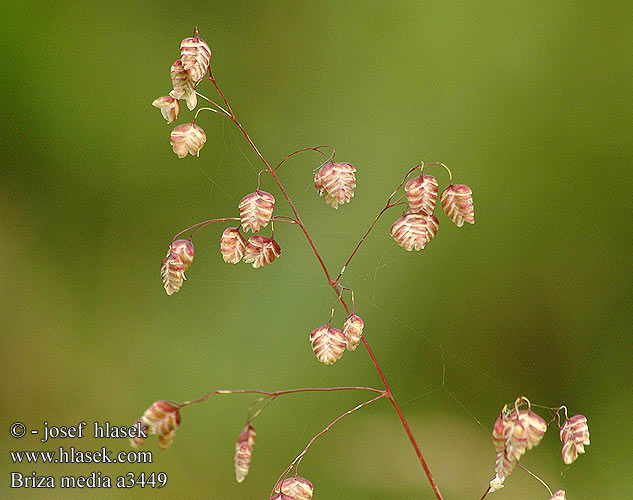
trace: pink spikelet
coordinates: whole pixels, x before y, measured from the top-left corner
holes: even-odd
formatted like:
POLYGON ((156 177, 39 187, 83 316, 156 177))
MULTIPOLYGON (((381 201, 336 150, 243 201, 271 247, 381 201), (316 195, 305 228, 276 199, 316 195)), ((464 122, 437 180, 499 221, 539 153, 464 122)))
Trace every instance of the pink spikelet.
POLYGON ((252 459, 253 448, 255 441, 256 433, 253 427, 249 423, 243 430, 238 438, 235 449, 234 462, 237 483, 243 482, 249 471, 252 459))
POLYGON ((254 268, 258 268, 272 263, 275 259, 281 255, 281 248, 274 239, 260 235, 253 235, 248 241, 246 247, 246 253, 244 258, 244 262, 251 263, 254 268))
POLYGON ((239 207, 242 230, 246 232, 251 231, 256 234, 262 227, 266 227, 270 222, 273 212, 275 201, 273 195, 264 191, 258 190, 247 195, 239 202, 239 207))
POLYGON ((196 84, 202 79, 208 70, 211 56, 211 50, 207 43, 199 37, 197 26, 194 30, 193 37, 184 39, 181 43, 180 51, 181 53, 181 60, 184 68, 188 73, 192 81, 196 84))
POLYGON ((405 193, 411 212, 424 212, 428 214, 432 214, 434 210, 438 194, 438 185, 437 181, 433 176, 427 175, 421 175, 408 181, 405 186, 405 193))
POLYGON ((176 240, 171 245, 168 250, 166 258, 163 261, 161 267, 161 275, 164 287, 168 296, 179 291, 185 279, 185 272, 192 263, 194 256, 194 247, 190 240, 176 240))
POLYGON ((418 213, 408 212, 394 222, 391 228, 391 235, 397 243, 408 251, 414 250, 418 251, 424 248, 435 236, 439 227, 439 223, 436 217, 422 212, 418 213))
POLYGON ((220 244, 221 253, 225 262, 235 264, 239 262, 244 256, 246 249, 246 241, 237 227, 230 227, 225 229, 221 237, 220 244))
POLYGON ((143 429, 144 434, 140 434, 130 437, 130 443, 133 448, 138 449, 143 445, 147 438, 148 426, 144 423, 142 419, 139 419, 134 426, 138 429, 143 429))
POLYGON ((206 141, 206 135, 203 129, 194 123, 193 122, 176 126, 171 133, 170 142, 174 152, 179 158, 184 158, 189 154, 193 156, 198 156, 206 141))
POLYGON ((346 346, 349 351, 354 351, 359 344, 362 336, 364 325, 363 319, 355 314, 351 314, 344 320, 343 333, 346 339, 346 346))
MULTIPOLYGON (((157 435, 159 448, 166 449, 170 447, 174 439, 176 431, 180 424, 180 417, 179 408, 166 401, 161 400, 154 403, 147 409, 141 418, 142 423, 146 426, 150 434, 157 435)), ((138 441, 132 438, 131 445, 138 448, 138 441)))
POLYGON ((524 453, 540 443, 547 429, 547 424, 545 420, 529 408, 518 411, 517 406, 525 399, 519 398, 515 403, 515 407, 510 411, 506 405, 495 422, 492 432, 493 445, 497 453, 495 461, 495 477, 490 484, 492 492, 503 487, 503 481, 512 472, 524 453))
POLYGON ((339 204, 349 203, 354 194, 354 190, 356 186, 355 172, 356 170, 353 165, 346 163, 330 161, 321 167, 315 175, 315 186, 321 196, 324 196, 326 203, 330 204, 333 208, 337 209, 339 204))
POLYGON ((312 348, 318 360, 325 365, 330 365, 340 359, 344 353, 347 345, 347 340, 345 335, 342 331, 332 327, 331 325, 326 325, 317 328, 311 332, 310 337, 312 348))
POLYGON ((173 99, 185 99, 189 110, 195 109, 197 105, 197 95, 195 89, 195 84, 184 67, 181 60, 177 60, 173 64, 170 71, 173 89, 169 94, 173 99))
POLYGON ((581 415, 575 415, 565 420, 563 425, 560 430, 560 439, 563 444, 562 453, 563 462, 568 465, 572 463, 577 459, 578 455, 585 452, 584 446, 590 444, 589 433, 586 416, 581 415))
POLYGON ((474 224, 474 208, 471 189, 465 185, 455 185, 451 184, 441 193, 441 203, 445 213, 458 227, 462 227, 464 222, 474 224))
POLYGON ((170 96, 164 96, 160 97, 153 101, 152 105, 160 109, 163 116, 167 122, 167 123, 171 123, 175 121, 179 115, 180 107, 179 101, 170 96))
POLYGON ((565 490, 557 490, 550 498, 549 500, 566 500, 565 490))
POLYGON ((272 498, 280 499, 296 500, 311 500, 313 493, 313 485, 308 479, 298 476, 294 476, 278 482, 274 487, 274 493, 278 495, 272 498))

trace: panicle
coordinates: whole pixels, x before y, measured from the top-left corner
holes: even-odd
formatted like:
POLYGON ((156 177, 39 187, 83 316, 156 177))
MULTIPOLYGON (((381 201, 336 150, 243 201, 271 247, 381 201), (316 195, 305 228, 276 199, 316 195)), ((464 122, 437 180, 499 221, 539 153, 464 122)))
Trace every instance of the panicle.
POLYGON ((249 423, 242 431, 236 444, 235 450, 234 461, 236 477, 237 482, 240 483, 244 480, 249 471, 252 459, 252 454, 255 441, 256 433, 253 427, 249 423))
POLYGON ((282 496, 273 497, 281 499, 285 496, 290 500, 311 500, 313 493, 313 485, 308 479, 298 476, 294 476, 278 482, 274 487, 274 493, 282 496))
POLYGON ((160 109, 163 117, 166 119, 167 123, 171 123, 175 121, 179 115, 180 107, 179 101, 170 96, 164 96, 160 97, 153 101, 152 105, 160 109))
POLYGON ((355 314, 351 314, 344 320, 343 332, 345 336, 347 349, 351 351, 355 350, 360 342, 362 336, 364 325, 363 319, 355 314))
POLYGON ((433 238, 436 234, 439 227, 439 223, 436 217, 423 212, 418 213, 408 212, 396 220, 391 228, 391 235, 397 243, 408 251, 414 250, 418 251, 424 248, 433 238))
POLYGON ((195 84, 187 71, 184 67, 182 61, 179 59, 173 63, 170 73, 173 89, 169 94, 173 99, 185 99, 189 110, 193 110, 197 105, 197 96, 195 88, 195 84))
POLYGON ((474 208, 471 189, 465 185, 455 185, 451 184, 441 193, 441 204, 447 216, 459 227, 463 226, 464 221, 474 225, 474 208))
POLYGON ((181 53, 181 60, 184 68, 188 73, 192 81, 196 84, 204 77, 209 68, 211 54, 211 50, 207 43, 199 37, 197 28, 195 28, 193 37, 184 39, 181 43, 180 51, 181 53))
MULTIPOLYGON (((154 403, 147 409, 141 418, 142 423, 147 426, 149 434, 158 435, 158 448, 165 449, 172 445, 176 431, 180 424, 180 417, 179 408, 168 402, 162 400, 154 403)), ((131 444, 134 448, 140 446, 136 438, 131 438, 131 444)))
POLYGON ((562 456, 564 463, 568 465, 572 463, 577 459, 578 455, 585 452, 584 446, 590 444, 589 433, 586 416, 581 415, 575 415, 565 420, 563 425, 560 430, 560 439, 563 444, 562 451, 562 456))
POLYGON ((281 249, 277 242, 271 237, 267 237, 260 235, 253 235, 248 241, 246 247, 246 253, 244 258, 244 262, 251 263, 254 268, 258 268, 272 263, 275 259, 281 255, 281 249))
POLYGON ((220 244, 221 253, 225 262, 235 264, 239 262, 244 256, 246 249, 246 240, 241 234, 238 227, 230 227, 225 229, 221 237, 220 244))
POLYGON ((326 203, 330 204, 333 208, 337 209, 339 204, 348 203, 354 195, 354 190, 356 186, 355 171, 354 166, 348 163, 330 161, 321 167, 315 175, 315 186, 321 196, 324 196, 326 203))
POLYGON ((194 123, 193 122, 176 126, 171 133, 170 142, 174 152, 179 158, 183 158, 190 154, 193 156, 199 156, 199 153, 206 141, 206 135, 203 129, 194 123))
POLYGON ((438 182, 432 175, 421 175, 408 181, 405 186, 405 193, 411 212, 424 212, 428 214, 432 214, 435 206, 438 194, 438 182))
POLYGON ((319 361, 326 365, 330 365, 337 361, 344 353, 347 344, 347 340, 345 335, 342 331, 335 328, 328 324, 317 328, 311 332, 310 337, 312 348, 319 361))
POLYGON ((275 202, 274 196, 269 193, 258 189, 256 192, 247 195, 239 202, 239 207, 242 230, 246 232, 251 231, 256 234, 262 227, 266 227, 269 223, 272 216, 275 202))

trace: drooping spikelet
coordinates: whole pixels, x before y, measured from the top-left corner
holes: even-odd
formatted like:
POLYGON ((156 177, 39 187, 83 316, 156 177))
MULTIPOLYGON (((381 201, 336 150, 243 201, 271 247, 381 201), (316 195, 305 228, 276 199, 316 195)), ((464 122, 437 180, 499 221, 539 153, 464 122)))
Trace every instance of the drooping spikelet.
POLYGON ((246 249, 246 241, 237 227, 230 227, 225 229, 221 237, 220 244, 221 253, 225 262, 235 264, 239 262, 244 256, 246 249))
POLYGON ((244 258, 244 262, 251 263, 254 268, 258 268, 266 265, 272 263, 275 259, 281 255, 281 248, 274 239, 260 235, 253 235, 248 241, 246 247, 246 253, 244 258))
POLYGON ((428 214, 432 214, 435 206, 438 194, 438 184, 436 179, 430 175, 421 175, 408 181, 405 186, 405 193, 411 212, 424 212, 428 214))
POLYGON ((495 470, 496 476, 491 483, 491 489, 502 487, 503 481, 514 469, 522 455, 528 450, 539 444, 547 429, 547 425, 544 419, 529 409, 517 410, 517 406, 523 399, 519 398, 515 404, 515 408, 510 411, 506 405, 494 424, 492 433, 493 445, 497 453, 495 461, 495 470))
POLYGON ((465 185, 454 185, 450 184, 441 194, 441 203, 445 213, 458 227, 463 226, 464 221, 474 225, 474 208, 471 189, 465 185))
POLYGON ((565 491, 566 490, 557 490, 550 498, 549 500, 566 500, 565 491))
POLYGON ((249 423, 243 430, 238 438, 235 449, 234 462, 237 482, 240 483, 244 480, 249 471, 252 459, 253 448, 255 441, 256 433, 253 427, 249 423))
POLYGON ((193 156, 199 156, 199 153, 206 141, 206 135, 203 129, 193 122, 176 126, 171 133, 170 142, 174 152, 179 158, 183 158, 190 154, 193 156))
POLYGON ((362 336, 364 325, 363 319, 355 314, 351 314, 344 320, 343 332, 345 336, 347 349, 351 351, 355 350, 360 342, 362 336))
POLYGON ((333 208, 337 209, 339 204, 348 203, 354 195, 354 190, 356 186, 355 171, 354 166, 348 163, 330 161, 321 167, 315 175, 315 186, 321 196, 324 196, 326 203, 330 204, 333 208))
POLYGON ((423 212, 417 213, 408 212, 395 221, 391 229, 391 235, 397 243, 408 251, 414 250, 418 251, 424 248, 433 238, 436 234, 440 224, 435 216, 427 214, 423 212))
POLYGON ((189 110, 193 110, 197 105, 197 96, 195 88, 195 84, 187 71, 184 67, 182 61, 179 59, 173 63, 170 73, 173 89, 169 94, 173 99, 185 99, 189 110))
POLYGON ((194 255, 194 247, 191 240, 180 240, 173 241, 168 250, 166 258, 163 261, 161 267, 161 275, 164 287, 168 295, 178 292, 186 278, 184 273, 189 267, 193 261, 194 255))
MULTIPOLYGON (((165 449, 172 445, 175 435, 175 433, 180 424, 180 417, 179 408, 166 401, 161 400, 154 403, 147 409, 141 418, 142 423, 147 426, 149 434, 158 435, 158 445, 161 449, 165 449)), ((138 440, 131 438, 131 446, 138 448, 142 442, 139 444, 138 440)))
POLYGON ((310 339, 312 344, 312 348, 319 361, 326 365, 330 365, 337 361, 344 353, 347 343, 345 335, 342 331, 332 327, 331 325, 325 325, 315 329, 311 332, 310 339))
POLYGON ((308 479, 298 476, 294 476, 278 482, 274 487, 274 493, 286 496, 289 500, 311 500, 313 493, 313 485, 308 479))
POLYGON ((181 60, 184 68, 188 73, 193 82, 197 84, 205 75, 209 67, 211 54, 211 50, 206 42, 200 38, 197 27, 194 30, 193 37, 184 39, 181 43, 180 52, 181 50, 181 60))
POLYGON ((560 430, 560 439, 563 444, 562 451, 562 456, 564 463, 568 465, 572 463, 577 459, 578 455, 585 452, 584 446, 590 444, 589 432, 586 418, 582 415, 575 415, 565 420, 563 425, 560 430))
POLYGON ((152 105, 160 109, 163 117, 166 119, 167 123, 172 123, 177 119, 180 109, 180 105, 178 100, 170 96, 164 96, 160 97, 153 101, 152 105))
POLYGON ((264 191, 258 190, 247 195, 239 202, 239 207, 242 230, 246 232, 251 231, 256 234, 261 228, 267 226, 272 216, 275 202, 273 195, 264 191))

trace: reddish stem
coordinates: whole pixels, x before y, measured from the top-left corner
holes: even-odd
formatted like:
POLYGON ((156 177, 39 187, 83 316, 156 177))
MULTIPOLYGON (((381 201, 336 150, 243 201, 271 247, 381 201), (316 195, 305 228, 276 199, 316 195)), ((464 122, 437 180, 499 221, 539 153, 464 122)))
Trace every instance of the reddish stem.
POLYGON ((214 395, 221 394, 260 394, 260 395, 276 397, 281 395, 305 392, 328 392, 350 390, 365 390, 381 394, 385 394, 385 391, 369 387, 359 386, 345 386, 341 387, 313 388, 301 388, 277 391, 272 392, 259 390, 218 390, 212 391, 198 399, 175 405, 179 408, 182 408, 191 404, 201 403, 214 395))
MULTIPOLYGON (((230 113, 229 117, 236 125, 245 137, 251 147, 269 171, 292 210, 295 216, 296 222, 301 228, 323 270, 328 282, 338 296, 338 278, 333 280, 306 227, 302 221, 295 206, 273 168, 269 165, 233 112, 227 100, 217 84, 214 76, 210 73, 210 78, 230 113)), ((409 426, 392 393, 388 383, 378 362, 364 337, 362 337, 363 343, 385 387, 385 394, 391 402, 398 415, 435 494, 438 500, 443 500, 441 493, 423 457, 409 426)), ((382 213, 388 208, 393 197, 403 184, 410 173, 421 166, 419 165, 409 170, 400 184, 388 199, 387 206, 375 221, 356 247, 347 264, 364 239, 373 227, 382 213)), ((349 309, 345 302, 341 300, 349 315, 349 309)))

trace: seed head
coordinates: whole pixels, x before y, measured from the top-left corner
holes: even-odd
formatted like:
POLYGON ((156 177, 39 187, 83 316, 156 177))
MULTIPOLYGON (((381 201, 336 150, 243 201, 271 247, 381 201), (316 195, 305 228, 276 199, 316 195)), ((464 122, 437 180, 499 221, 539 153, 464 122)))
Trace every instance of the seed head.
POLYGON ((225 229, 221 237, 220 247, 223 258, 225 262, 235 264, 239 262, 244 256, 246 249, 246 241, 237 227, 230 227, 225 229))
POLYGON ((253 235, 248 241, 246 247, 246 253, 244 258, 244 262, 251 263, 254 268, 258 268, 272 263, 275 259, 281 255, 281 248, 274 239, 260 235, 253 235))
POLYGON ((312 348, 316 355, 319 361, 326 365, 330 365, 337 361, 344 353, 347 343, 345 335, 342 331, 332 327, 331 325, 325 325, 315 329, 311 332, 310 339, 312 344, 312 348))
POLYGON ((348 203, 354 195, 354 191, 356 184, 355 173, 356 169, 350 163, 334 162, 330 161, 321 167, 319 171, 315 174, 315 186, 321 196, 324 196, 326 203, 330 204, 333 208, 337 209, 339 204, 348 203))
POLYGON ((193 110, 197 105, 197 97, 195 88, 195 84, 187 71, 184 67, 182 61, 179 59, 173 63, 170 73, 171 76, 173 89, 169 95, 176 99, 186 99, 188 109, 193 110))
POLYGON ((255 441, 256 433, 253 427, 249 423, 243 430, 238 438, 235 449, 234 462, 237 482, 241 483, 245 478, 248 473, 251 464, 253 448, 255 441))
MULTIPOLYGON (((150 434, 158 435, 158 444, 159 448, 164 449, 168 448, 172 444, 176 431, 180 424, 179 408, 166 401, 157 401, 148 408, 140 419, 143 424, 147 426, 150 434)), ((139 446, 137 438, 131 438, 131 444, 134 448, 139 446)))
POLYGON ((566 490, 557 490, 550 498, 549 500, 566 500, 565 491, 566 490))
POLYGON ((287 478, 277 483, 274 487, 274 493, 283 495, 278 497, 273 497, 281 499, 284 496, 291 500, 311 500, 313 493, 313 486, 311 482, 305 478, 298 476, 287 478))
POLYGON ((408 251, 414 250, 418 251, 424 248, 434 237, 439 227, 439 223, 435 216, 422 212, 418 213, 408 212, 395 221, 391 228, 391 235, 397 243, 408 251))
POLYGON ((186 157, 188 153, 194 156, 199 156, 199 153, 206 141, 206 135, 203 129, 194 123, 193 122, 176 126, 172 131, 170 140, 174 153, 180 158, 186 157))
POLYGON ((437 181, 433 176, 427 175, 421 175, 408 181, 405 186, 405 193, 411 212, 426 212, 428 215, 433 213, 438 194, 438 185, 437 181))
POLYGON ((450 184, 441 194, 441 203, 446 215, 459 227, 463 226, 464 221, 474 225, 474 208, 471 189, 465 185, 454 185, 450 184))
POLYGON ((350 314, 344 322, 343 331, 345 336, 347 349, 351 351, 355 350, 360 342, 364 326, 363 319, 355 314, 350 314))
POLYGON ((172 123, 177 119, 180 109, 180 105, 178 100, 170 96, 165 96, 157 98, 155 101, 153 101, 152 105, 160 109, 163 116, 167 121, 167 123, 172 123))
POLYGON ((197 28, 195 28, 193 37, 184 39, 181 43, 180 52, 181 50, 181 60, 184 68, 188 73, 192 81, 196 84, 204 77, 209 68, 211 54, 211 50, 206 42, 199 37, 197 28))
POLYGON ((575 461, 578 455, 585 452, 584 446, 590 444, 589 434, 587 420, 583 415, 576 415, 566 419, 560 430, 560 439, 563 444, 562 453, 562 457, 565 464, 569 465, 575 461))
POLYGON ((272 216, 275 202, 273 195, 264 191, 258 190, 247 195, 239 202, 239 207, 242 230, 246 232, 251 231, 256 234, 261 228, 267 226, 272 216))

